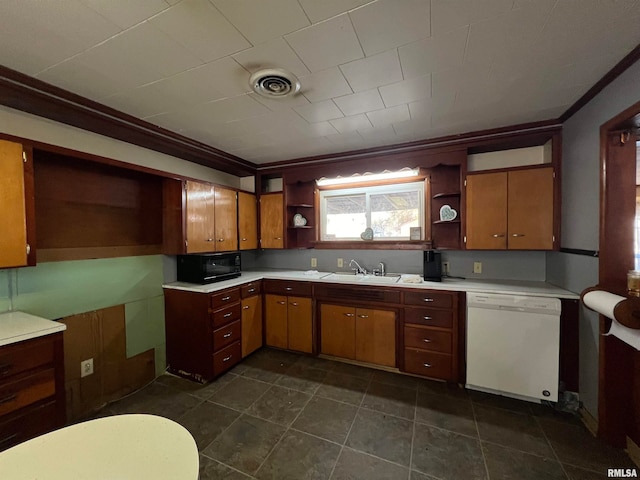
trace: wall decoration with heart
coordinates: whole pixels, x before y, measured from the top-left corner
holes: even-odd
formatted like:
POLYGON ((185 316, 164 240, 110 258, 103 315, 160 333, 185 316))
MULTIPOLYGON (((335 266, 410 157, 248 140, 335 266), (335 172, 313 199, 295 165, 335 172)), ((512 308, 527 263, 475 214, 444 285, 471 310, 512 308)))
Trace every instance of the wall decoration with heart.
POLYGON ((457 211, 454 209, 449 205, 443 205, 440 209, 440 220, 443 221, 453 221, 457 216, 457 211))
POLYGON ((373 229, 371 228, 366 228, 364 232, 362 232, 360 236, 361 236, 362 240, 369 241, 373 240, 374 234, 373 229))

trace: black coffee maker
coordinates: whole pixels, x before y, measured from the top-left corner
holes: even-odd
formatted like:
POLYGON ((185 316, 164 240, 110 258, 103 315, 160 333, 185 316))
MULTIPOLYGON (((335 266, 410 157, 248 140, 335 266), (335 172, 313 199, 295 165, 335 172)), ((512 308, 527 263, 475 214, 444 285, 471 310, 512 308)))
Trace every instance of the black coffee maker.
POLYGON ((441 253, 434 250, 425 250, 424 253, 424 280, 427 281, 438 281, 438 282, 442 280, 442 268, 441 253))

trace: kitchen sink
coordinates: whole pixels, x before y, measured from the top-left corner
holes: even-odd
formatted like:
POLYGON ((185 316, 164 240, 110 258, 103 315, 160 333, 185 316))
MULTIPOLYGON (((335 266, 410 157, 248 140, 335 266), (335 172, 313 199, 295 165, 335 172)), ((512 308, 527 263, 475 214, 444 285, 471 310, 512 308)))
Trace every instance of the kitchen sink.
POLYGON ((397 283, 400 277, 398 276, 386 276, 364 275, 358 275, 346 273, 331 273, 321 278, 324 280, 346 282, 358 284, 393 284, 397 283))

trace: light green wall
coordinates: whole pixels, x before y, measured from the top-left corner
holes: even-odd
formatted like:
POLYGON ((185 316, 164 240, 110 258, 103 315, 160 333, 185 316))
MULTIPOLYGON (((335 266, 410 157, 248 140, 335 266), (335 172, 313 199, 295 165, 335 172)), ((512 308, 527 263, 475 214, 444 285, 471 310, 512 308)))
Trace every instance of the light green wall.
POLYGON ((18 310, 54 320, 63 317, 121 304, 125 304, 127 358, 154 347, 156 352, 156 373, 161 373, 165 368, 164 311, 162 284, 163 280, 163 257, 159 255, 44 263, 36 266, 11 270, 0 270, 0 311, 18 310))

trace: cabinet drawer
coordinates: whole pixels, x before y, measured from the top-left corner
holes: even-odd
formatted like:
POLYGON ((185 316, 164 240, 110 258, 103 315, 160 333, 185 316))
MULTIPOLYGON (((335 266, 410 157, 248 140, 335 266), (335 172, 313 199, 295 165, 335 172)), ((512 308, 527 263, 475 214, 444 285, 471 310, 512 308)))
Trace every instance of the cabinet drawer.
POLYGON ((236 303, 227 307, 217 310, 213 314, 213 325, 214 329, 222 326, 236 320, 239 320, 241 316, 241 303, 236 303))
POLYGON ((410 348, 405 348, 405 363, 404 368, 406 372, 439 379, 449 380, 453 380, 452 375, 452 359, 451 355, 426 351, 410 348))
POLYGON ((453 305, 453 295, 448 293, 428 291, 421 292, 419 291, 404 292, 404 303, 408 305, 420 305, 439 308, 451 308, 453 305))
POLYGON ((226 290, 211 295, 211 305, 213 309, 217 309, 225 306, 231 304, 240 300, 240 288, 235 288, 233 289, 226 290))
POLYGON ((265 280, 263 287, 265 292, 278 295, 310 296, 312 293, 312 287, 311 283, 307 282, 276 280, 265 280))
POLYGON ((16 344, 4 347, 0 349, 0 380, 40 366, 53 363, 54 359, 54 343, 49 339, 40 339, 36 340, 30 340, 16 344))
POLYGON ((237 341, 214 354, 213 359, 214 375, 216 376, 231 368, 241 360, 241 342, 237 341))
POLYGON ((217 351, 222 348, 236 341, 240 340, 241 336, 241 323, 239 320, 230 324, 218 329, 214 331, 213 335, 213 339, 214 351, 217 351))
POLYGON ((48 432, 62 426, 58 424, 57 419, 56 403, 53 401, 48 403, 31 408, 25 410, 19 414, 10 416, 6 421, 0 421, 0 451, 4 450, 27 440, 48 432))
POLYGON ((433 326, 447 328, 452 328, 453 324, 453 312, 450 310, 442 310, 422 308, 412 307, 404 307, 404 321, 406 325, 407 323, 414 324, 418 324, 428 326, 433 326))
POLYGON ((415 348, 444 353, 452 353, 452 336, 450 332, 441 331, 425 328, 406 326, 404 328, 404 346, 410 348, 415 348))
POLYGON ((55 395, 55 380, 54 369, 50 368, 41 372, 10 382, 6 383, 0 387, 0 416, 4 415, 51 396, 55 395))
POLYGON ((256 282, 251 282, 241 286, 241 298, 246 298, 257 295, 261 294, 262 290, 262 284, 261 280, 256 282))

